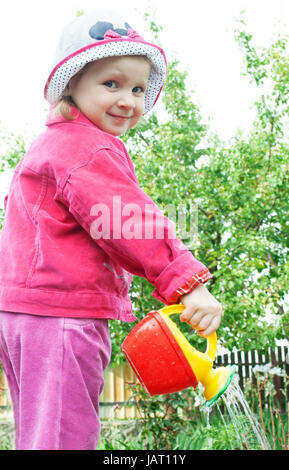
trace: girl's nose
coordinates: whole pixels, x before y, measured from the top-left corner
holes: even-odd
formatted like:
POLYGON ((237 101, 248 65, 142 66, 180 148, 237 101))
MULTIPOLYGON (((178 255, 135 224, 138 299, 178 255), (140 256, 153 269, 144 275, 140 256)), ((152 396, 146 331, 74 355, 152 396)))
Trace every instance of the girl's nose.
POLYGON ((131 108, 135 108, 136 106, 134 99, 134 97, 129 93, 124 93, 119 97, 118 104, 121 107, 131 108))

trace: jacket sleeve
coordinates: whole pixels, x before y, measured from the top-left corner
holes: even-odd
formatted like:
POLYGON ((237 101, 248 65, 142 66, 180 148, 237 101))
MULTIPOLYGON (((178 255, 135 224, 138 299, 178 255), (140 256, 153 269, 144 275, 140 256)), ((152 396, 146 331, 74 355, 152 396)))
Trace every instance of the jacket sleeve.
POLYGON ((166 304, 176 303, 181 295, 188 292, 201 282, 205 282, 212 276, 204 265, 196 259, 180 240, 175 236, 174 224, 164 216, 158 207, 140 187, 133 171, 127 160, 126 156, 111 150, 101 150, 95 153, 92 158, 85 163, 73 169, 67 178, 61 192, 61 198, 77 221, 90 235, 101 248, 116 262, 130 273, 146 278, 155 288, 153 295, 166 304))

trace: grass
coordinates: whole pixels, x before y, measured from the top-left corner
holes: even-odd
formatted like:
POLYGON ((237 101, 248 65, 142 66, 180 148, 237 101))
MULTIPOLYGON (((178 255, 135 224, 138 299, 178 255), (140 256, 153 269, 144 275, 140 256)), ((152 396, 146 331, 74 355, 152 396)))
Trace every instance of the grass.
MULTIPOLYGON (((170 443, 173 450, 240 450, 240 442, 238 442, 233 424, 228 421, 226 428, 217 414, 210 416, 209 428, 207 421, 206 416, 199 416, 199 419, 188 420, 185 427, 172 439, 170 443)), ((122 421, 109 420, 103 422, 101 438, 98 446, 98 450, 155 450, 154 441, 153 436, 148 433, 144 436, 142 430, 141 422, 132 420, 122 421)), ((288 416, 276 412, 263 411, 264 424, 266 431, 266 436, 270 443, 272 450, 289 450, 289 431, 288 416)), ((1 420, 0 423, 0 450, 14 450, 14 431, 13 422, 1 420)), ((242 448, 246 450, 246 442, 242 448)), ((160 427, 159 432, 163 432, 160 427)), ((191 414, 195 414, 193 410, 191 414)))

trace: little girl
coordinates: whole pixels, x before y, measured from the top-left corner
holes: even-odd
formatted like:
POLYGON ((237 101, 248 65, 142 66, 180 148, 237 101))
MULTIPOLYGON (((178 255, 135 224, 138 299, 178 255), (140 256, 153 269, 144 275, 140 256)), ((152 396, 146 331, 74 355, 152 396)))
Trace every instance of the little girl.
POLYGON ((171 236, 172 224, 138 185, 133 165, 119 136, 136 125, 142 115, 153 107, 164 84, 166 73, 166 60, 162 49, 145 41, 125 22, 112 13, 93 12, 74 20, 65 28, 56 52, 55 62, 45 87, 45 97, 51 105, 47 128, 34 142, 25 156, 17 166, 5 204, 6 215, 1 237, 0 252, 0 356, 8 381, 14 409, 16 449, 45 450, 91 450, 96 448, 100 432, 99 396, 103 388, 103 372, 110 360, 110 342, 108 320, 135 321, 128 293, 132 275, 145 277, 155 288, 153 295, 167 305, 181 302, 186 306, 181 320, 188 322, 204 336, 208 336, 218 328, 222 312, 221 306, 203 284, 212 277, 206 267, 193 256, 175 236, 171 236), (163 237, 145 236, 162 225, 163 237), (135 209, 131 233, 131 214, 135 209))

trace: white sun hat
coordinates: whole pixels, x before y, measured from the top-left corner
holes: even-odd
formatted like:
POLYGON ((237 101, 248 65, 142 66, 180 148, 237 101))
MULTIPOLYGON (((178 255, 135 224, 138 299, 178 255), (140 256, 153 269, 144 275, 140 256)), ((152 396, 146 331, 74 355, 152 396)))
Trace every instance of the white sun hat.
POLYGON ((44 93, 45 99, 51 104, 55 104, 62 98, 62 94, 70 79, 87 64, 93 61, 108 57, 132 55, 139 55, 146 56, 152 64, 152 68, 145 96, 145 104, 144 113, 149 112, 157 100, 164 84, 166 78, 167 68, 165 53, 160 47, 147 42, 125 21, 112 11, 97 10, 81 16, 77 17, 65 27, 56 50, 51 73, 46 83, 44 93))

